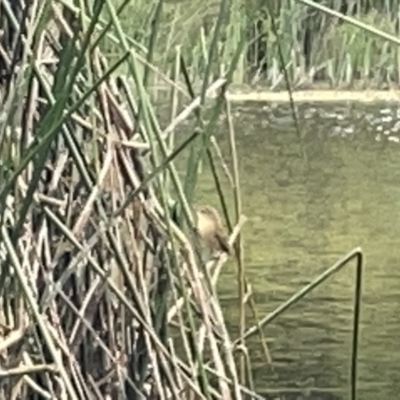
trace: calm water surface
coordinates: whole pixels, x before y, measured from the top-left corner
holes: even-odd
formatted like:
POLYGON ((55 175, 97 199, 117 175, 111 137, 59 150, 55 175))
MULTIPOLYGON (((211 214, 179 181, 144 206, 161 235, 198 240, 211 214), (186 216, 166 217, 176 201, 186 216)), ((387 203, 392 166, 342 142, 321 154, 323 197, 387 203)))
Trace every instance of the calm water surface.
MULTIPOLYGON (((298 110, 303 139, 299 139, 288 106, 271 107, 253 104, 234 107, 234 122, 237 133, 244 214, 249 218, 244 230, 246 268, 260 316, 267 314, 356 246, 361 246, 365 252, 366 262, 363 287, 359 365, 359 399, 396 399, 400 390, 400 348, 399 343, 400 321, 400 145, 397 132, 400 128, 400 109, 390 105, 300 105, 298 110)), ((273 361, 272 367, 266 364, 257 334, 249 340, 254 377, 258 389, 267 395, 269 389, 285 389, 281 399, 348 399, 354 279, 354 269, 349 266, 333 277, 265 328, 273 361), (310 392, 302 388, 319 389, 310 392)), ((220 279, 219 292, 231 324, 232 337, 236 337, 238 313, 235 265, 227 265, 220 279)), ((218 205, 212 179, 208 170, 204 169, 200 180, 199 201, 218 205)), ((225 155, 229 160, 225 124, 221 124, 217 136, 225 155)))

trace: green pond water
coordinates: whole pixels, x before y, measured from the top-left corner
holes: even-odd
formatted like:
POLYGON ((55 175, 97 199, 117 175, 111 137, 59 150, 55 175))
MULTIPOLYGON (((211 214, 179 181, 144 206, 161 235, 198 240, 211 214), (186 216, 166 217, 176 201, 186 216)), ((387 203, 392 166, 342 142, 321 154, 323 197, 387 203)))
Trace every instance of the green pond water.
MULTIPOLYGON (((234 123, 238 141, 243 210, 248 219, 243 231, 246 270, 260 317, 269 313, 355 247, 362 246, 366 260, 363 282, 359 360, 359 399, 396 399, 400 390, 400 348, 399 343, 400 321, 400 144, 398 139, 400 127, 400 110, 394 105, 299 105, 297 110, 303 139, 299 138, 288 106, 266 106, 259 103, 234 106, 234 123)), ((272 367, 266 363, 257 333, 248 340, 256 388, 268 398, 295 399, 346 399, 349 395, 349 385, 355 267, 353 262, 279 317, 264 329, 273 361, 272 367), (282 393, 268 394, 273 389, 282 393)), ((218 289, 233 339, 237 337, 238 304, 235 263, 226 264, 220 279, 218 289)), ((213 181, 208 169, 204 166, 197 192, 197 201, 219 206, 213 181)), ((229 158, 226 124, 221 120, 216 136, 228 162, 229 158)), ((224 190, 229 193, 229 187, 225 179, 224 190)), ((254 321, 249 310, 249 325, 254 321)), ((233 196, 228 204, 232 212, 233 196)))

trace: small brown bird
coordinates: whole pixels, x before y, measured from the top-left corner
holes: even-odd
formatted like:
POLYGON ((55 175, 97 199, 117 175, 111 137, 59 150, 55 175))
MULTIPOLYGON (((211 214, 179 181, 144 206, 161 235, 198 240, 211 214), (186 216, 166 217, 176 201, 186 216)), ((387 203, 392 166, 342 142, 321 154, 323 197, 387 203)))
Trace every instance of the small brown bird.
POLYGON ((213 207, 209 206, 199 207, 196 211, 196 228, 199 235, 202 238, 209 248, 211 253, 220 252, 231 253, 231 247, 229 243, 228 238, 224 230, 218 213, 213 207))

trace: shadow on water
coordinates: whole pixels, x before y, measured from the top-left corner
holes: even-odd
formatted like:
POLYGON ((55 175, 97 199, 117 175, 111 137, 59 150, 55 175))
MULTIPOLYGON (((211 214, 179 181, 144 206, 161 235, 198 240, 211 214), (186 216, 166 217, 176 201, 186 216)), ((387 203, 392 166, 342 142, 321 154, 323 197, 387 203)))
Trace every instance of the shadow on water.
MULTIPOLYGON (((359 399, 396 398, 400 388, 400 352, 397 339, 400 326, 398 303, 400 288, 399 248, 400 225, 397 221, 399 211, 400 187, 399 157, 400 153, 400 111, 395 106, 335 105, 300 105, 298 111, 304 138, 301 143, 295 130, 288 107, 280 106, 274 108, 255 104, 236 107, 234 120, 237 133, 244 214, 250 219, 244 229, 246 267, 260 317, 269 313, 356 246, 363 248, 367 263, 364 274, 359 357, 359 399)), ((301 399, 348 399, 352 328, 352 316, 354 281, 354 268, 348 267, 335 275, 300 302, 288 310, 265 329, 273 359, 272 367, 265 362, 257 334, 248 340, 256 386, 270 398, 301 399)), ((235 269, 226 268, 220 280, 219 292, 230 319, 233 338, 238 332, 236 325, 238 314, 235 269)), ((205 169, 200 181, 200 201, 218 205, 210 173, 205 169)), ((228 144, 224 135, 219 141, 227 155, 228 144)))

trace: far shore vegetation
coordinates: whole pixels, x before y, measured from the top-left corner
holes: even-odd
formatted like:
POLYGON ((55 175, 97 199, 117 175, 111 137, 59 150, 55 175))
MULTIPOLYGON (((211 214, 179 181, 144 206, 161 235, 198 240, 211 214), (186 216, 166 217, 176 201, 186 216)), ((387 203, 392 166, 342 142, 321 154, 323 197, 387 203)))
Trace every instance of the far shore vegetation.
MULTIPOLYGON (((286 77, 294 90, 318 90, 322 87, 336 90, 397 89, 400 78, 400 52, 398 44, 372 34, 340 19, 309 6, 307 0, 275 0, 271 2, 260 0, 234 0, 229 3, 229 9, 219 28, 221 34, 211 64, 210 81, 221 75, 228 67, 236 48, 245 42, 244 51, 239 59, 232 79, 232 83, 267 90, 286 90, 286 77), (287 71, 283 74, 282 63, 287 71)), ((152 54, 154 65, 162 71, 169 71, 172 78, 180 57, 184 60, 192 83, 201 83, 208 61, 210 47, 219 10, 219 0, 165 0, 158 28, 158 39, 152 54)), ((399 0, 316 0, 316 4, 350 17, 396 39, 399 35, 399 0)), ((140 48, 144 49, 149 39, 148 25, 154 16, 156 9, 154 1, 139 0, 124 7, 120 17, 124 30, 140 48)), ((107 40, 106 52, 111 58, 120 54, 120 47, 107 40)), ((115 0, 117 5, 124 6, 124 0, 115 0)), ((155 73, 153 84, 160 84, 155 73)))

